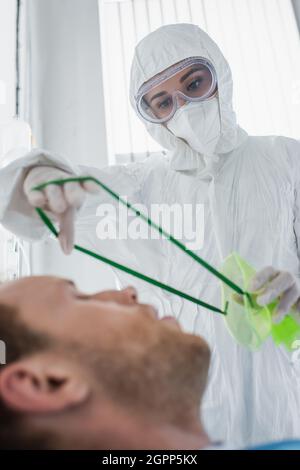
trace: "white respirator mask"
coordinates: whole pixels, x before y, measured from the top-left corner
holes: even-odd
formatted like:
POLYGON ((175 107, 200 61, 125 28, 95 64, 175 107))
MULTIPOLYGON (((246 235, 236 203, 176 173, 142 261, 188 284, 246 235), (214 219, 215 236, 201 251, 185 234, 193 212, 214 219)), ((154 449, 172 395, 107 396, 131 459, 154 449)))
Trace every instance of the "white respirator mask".
POLYGON ((202 102, 189 102, 179 108, 171 119, 166 123, 166 127, 177 137, 184 139, 191 148, 202 155, 213 155, 214 153, 221 134, 221 121, 218 97, 214 95, 214 97, 202 102))

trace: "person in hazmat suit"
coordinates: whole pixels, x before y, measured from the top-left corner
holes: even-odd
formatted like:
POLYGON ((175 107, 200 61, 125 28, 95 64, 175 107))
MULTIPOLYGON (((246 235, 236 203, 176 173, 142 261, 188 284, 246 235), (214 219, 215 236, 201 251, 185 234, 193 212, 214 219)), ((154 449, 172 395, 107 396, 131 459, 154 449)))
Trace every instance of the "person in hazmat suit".
MULTIPOLYGON (((148 209, 153 204, 203 205, 205 218, 203 247, 195 252, 217 268, 232 251, 237 252, 259 272, 254 280, 255 288, 264 287, 261 304, 280 298, 282 315, 293 305, 297 309, 299 297, 300 189, 300 145, 298 141, 283 137, 252 137, 238 125, 232 105, 233 82, 230 67, 216 44, 204 31, 192 24, 166 25, 147 35, 136 47, 131 70, 130 102, 150 134, 167 152, 151 156, 142 162, 99 169, 75 166, 62 157, 37 149, 2 169, 0 173, 0 220, 5 227, 23 238, 38 240, 48 235, 48 230, 36 213, 35 206, 46 208, 56 216, 60 226, 59 240, 64 251, 71 252, 74 233, 83 244, 100 253, 111 253, 114 259, 214 305, 220 304, 220 282, 164 239, 151 239, 138 243, 130 238, 121 240, 98 239, 96 208, 113 201, 102 191, 97 196, 84 199, 86 193, 95 191, 92 183, 67 183, 63 187, 49 186, 42 191, 30 191, 38 183, 74 175, 93 175, 134 204, 142 203, 148 209)), ((227 440, 239 446, 300 435, 300 376, 291 362, 289 353, 267 340, 255 354, 239 345, 228 332, 222 315, 214 314, 171 294, 139 282, 134 283, 157 308, 176 316, 186 330, 200 334, 208 341, 212 354, 208 386, 202 407, 203 421, 210 436, 215 440, 227 440)), ((133 281, 128 275, 117 273, 122 285, 133 281)))

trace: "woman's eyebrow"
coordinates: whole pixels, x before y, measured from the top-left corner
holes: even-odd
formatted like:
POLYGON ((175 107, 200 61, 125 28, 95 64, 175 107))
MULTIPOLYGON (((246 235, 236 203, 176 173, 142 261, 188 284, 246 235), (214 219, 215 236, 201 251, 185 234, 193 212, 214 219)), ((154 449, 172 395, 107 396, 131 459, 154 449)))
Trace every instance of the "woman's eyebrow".
POLYGON ((190 70, 184 75, 180 78, 180 83, 181 83, 187 79, 185 78, 187 78, 193 73, 197 71, 205 69, 204 68, 204 67, 200 65, 200 66, 195 67, 190 70))
POLYGON ((162 91, 152 96, 150 100, 150 104, 155 98, 157 98, 167 93, 166 91, 162 91))

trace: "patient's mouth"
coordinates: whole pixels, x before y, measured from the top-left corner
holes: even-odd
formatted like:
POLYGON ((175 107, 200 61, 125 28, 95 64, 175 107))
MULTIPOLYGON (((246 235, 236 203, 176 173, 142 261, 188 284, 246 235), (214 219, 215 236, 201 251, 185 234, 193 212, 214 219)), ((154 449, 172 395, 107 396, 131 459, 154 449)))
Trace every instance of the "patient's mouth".
POLYGON ((181 329, 181 328, 180 324, 176 318, 170 315, 168 315, 163 317, 159 320, 171 324, 169 325, 174 325, 177 329, 181 329))

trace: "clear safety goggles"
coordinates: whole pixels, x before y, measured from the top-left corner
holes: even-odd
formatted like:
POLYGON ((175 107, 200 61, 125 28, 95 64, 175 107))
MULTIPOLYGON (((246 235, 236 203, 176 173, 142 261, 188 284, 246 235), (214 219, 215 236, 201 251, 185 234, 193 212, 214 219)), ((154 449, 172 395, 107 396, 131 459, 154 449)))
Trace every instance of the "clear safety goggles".
POLYGON ((138 114, 145 120, 152 123, 164 123, 170 120, 174 115, 178 108, 187 102, 198 102, 206 100, 213 96, 217 89, 217 76, 214 67, 209 60, 197 57, 193 57, 184 60, 161 73, 157 75, 142 85, 135 99, 138 114))

